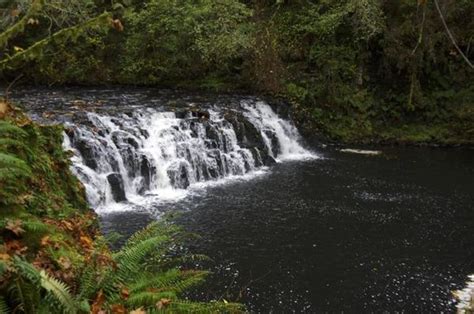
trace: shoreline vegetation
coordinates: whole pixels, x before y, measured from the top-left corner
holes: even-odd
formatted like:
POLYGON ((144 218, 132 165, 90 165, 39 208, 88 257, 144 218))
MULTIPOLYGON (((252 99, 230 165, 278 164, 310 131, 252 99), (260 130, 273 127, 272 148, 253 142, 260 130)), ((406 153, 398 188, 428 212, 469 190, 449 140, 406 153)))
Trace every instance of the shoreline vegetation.
POLYGON ((243 306, 222 300, 204 303, 190 300, 183 296, 186 290, 203 282, 208 272, 194 268, 207 257, 180 250, 191 235, 187 235, 176 226, 166 221, 156 222, 135 234, 117 252, 110 249, 111 240, 101 235, 97 216, 86 202, 84 187, 70 171, 69 152, 63 151, 63 128, 59 125, 38 125, 13 106, 0 102, 2 108, 0 124, 0 223, 1 229, 0 262, 0 313, 127 313, 184 312, 207 313, 211 312, 234 313, 242 312, 243 306))
POLYGON ((97 218, 87 204, 83 187, 69 170, 70 156, 62 148, 62 126, 44 126, 36 124, 8 102, 8 90, 20 85, 60 86, 81 85, 123 85, 182 88, 217 92, 243 90, 250 93, 283 99, 291 104, 291 115, 305 138, 348 144, 398 144, 466 146, 474 145, 474 72, 473 68, 474 8, 474 1, 434 0, 371 1, 367 0, 315 1, 159 0, 80 1, 72 0, 9 0, 0 2, 0 83, 8 86, 5 100, 0 102, 0 220, 2 236, 0 250, 0 312, 93 312, 131 313, 188 311, 203 312, 213 311, 240 312, 242 307, 224 300, 208 303, 192 302, 181 297, 183 290, 203 281, 207 272, 181 267, 173 257, 189 255, 173 251, 174 244, 184 240, 176 227, 165 223, 154 224, 130 239, 121 251, 111 252, 106 239, 100 235, 97 218))
POLYGON ((34 0, 32 5, 12 0, 0 11, 4 18, 0 26, 0 78, 1 84, 56 86, 79 85, 128 85, 161 88, 179 88, 219 92, 243 90, 247 93, 281 98, 291 103, 295 120, 306 137, 320 137, 345 143, 401 143, 472 146, 474 142, 474 78, 472 41, 474 24, 474 5, 471 1, 423 1, 407 0, 391 3, 380 1, 274 1, 201 0, 191 3, 174 0, 76 2, 69 0, 52 1, 34 0))

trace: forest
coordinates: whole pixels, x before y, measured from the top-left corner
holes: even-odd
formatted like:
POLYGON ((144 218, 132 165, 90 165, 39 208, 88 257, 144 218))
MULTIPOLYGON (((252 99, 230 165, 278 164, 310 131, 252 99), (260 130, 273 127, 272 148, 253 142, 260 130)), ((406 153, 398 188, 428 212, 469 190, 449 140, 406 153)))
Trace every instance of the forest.
POLYGON ((347 0, 341 1, 239 1, 231 0, 205 1, 154 0, 150 1, 76 1, 70 0, 42 1, 4 1, 2 7, 0 76, 5 86, 17 79, 17 84, 64 85, 100 85, 123 84, 219 91, 241 91, 262 93, 281 97, 293 103, 298 120, 306 132, 318 133, 339 141, 354 142, 392 142, 454 144, 470 144, 473 139, 473 61, 474 4, 470 0, 454 1, 401 0, 396 2, 347 0))
MULTIPOLYGON (((349 145, 388 147, 428 147, 459 148, 459 180, 443 167, 440 171, 456 190, 440 192, 425 182, 405 193, 419 193, 404 199, 419 203, 402 204, 404 189, 413 184, 384 184, 380 178, 343 185, 354 189, 368 183, 370 190, 397 188, 387 199, 400 201, 400 208, 368 217, 359 227, 376 222, 379 229, 393 220, 400 231, 408 218, 407 235, 427 231, 411 242, 449 243, 461 237, 459 248, 472 253, 472 241, 464 239, 473 215, 465 211, 472 196, 464 190, 472 186, 472 163, 464 152, 474 146, 474 1, 470 0, 146 0, 0 0, 0 245, 0 313, 230 313, 290 309, 264 303, 254 306, 244 291, 269 274, 251 274, 245 283, 234 279, 219 286, 225 292, 198 293, 208 277, 219 276, 206 268, 214 259, 189 249, 199 243, 201 229, 172 211, 123 240, 117 233, 102 231, 104 218, 90 208, 122 203, 135 204, 136 196, 147 197, 157 191, 183 191, 200 183, 245 175, 291 160, 317 160, 319 155, 304 147, 301 137, 319 147, 349 145), (154 109, 126 107, 123 115, 101 105, 111 100, 107 87, 115 93, 123 88, 131 91, 124 99, 154 102, 134 91, 166 90, 164 106, 180 124, 154 109), (47 100, 49 89, 80 91, 85 100, 67 102, 71 112, 49 111, 60 96, 43 107, 15 101, 16 90, 40 90, 36 99, 47 100), (181 108, 175 94, 223 95, 230 108, 216 109, 198 99, 181 108), (153 122, 166 124, 176 138, 150 146, 149 142, 160 130, 153 122), (453 210, 431 219, 425 209, 442 205, 453 210), (89 88, 104 88, 101 100, 89 101, 89 88), (446 239, 443 222, 461 221, 446 239), (34 117, 51 118, 62 115, 59 123, 40 124, 34 117), (269 99, 264 107, 247 95, 269 99), (159 156, 147 152, 151 147, 163 153, 159 156), (234 105, 235 97, 242 97, 240 105, 234 105), (189 144, 201 136, 199 146, 189 144), (112 118, 100 116, 108 109, 112 118), (184 228, 174 222, 184 219, 184 228), (449 208, 456 197, 459 205, 449 208), (403 212, 416 207, 420 212, 403 212), (178 153, 166 151, 171 145, 178 153)), ((419 164, 402 168, 426 177, 444 181, 423 167, 428 164, 402 150, 400 160, 410 155, 419 164)), ((337 179, 311 176, 312 183, 300 185, 299 180, 288 181, 299 193, 316 194, 303 189, 337 179)), ((364 202, 375 201, 385 191, 352 193, 342 198, 325 191, 338 202, 364 195, 364 202)), ((396 310, 441 310, 432 300, 423 307, 387 307, 396 310)), ((450 158, 430 151, 427 158, 435 168, 450 158)), ((393 176, 398 165, 384 164, 391 158, 375 163, 393 176)), ((354 164, 367 173, 352 176, 357 179, 373 173, 370 167, 357 160, 354 164)), ((332 220, 325 215, 326 204, 318 211, 330 234, 332 220)), ((342 221, 354 213, 332 204, 342 221)), ((473 271, 471 262, 454 263, 465 273, 473 271)), ((449 249, 428 247, 425 260, 439 258, 429 254, 449 249)), ((351 307, 329 307, 328 303, 315 309, 348 311, 351 307)), ((451 294, 443 281, 442 295, 444 307, 451 294)), ((292 194, 283 201, 296 208, 312 202, 293 203, 292 194)), ((353 309, 374 311, 388 308, 364 305, 353 309)), ((276 216, 283 205, 266 205, 276 216)), ((352 151, 377 156, 381 151, 352 151)), ((222 251, 238 245, 232 241, 222 251)), ((274 220, 265 218, 265 226, 274 220)), ((238 225, 253 225, 247 221, 238 225)))

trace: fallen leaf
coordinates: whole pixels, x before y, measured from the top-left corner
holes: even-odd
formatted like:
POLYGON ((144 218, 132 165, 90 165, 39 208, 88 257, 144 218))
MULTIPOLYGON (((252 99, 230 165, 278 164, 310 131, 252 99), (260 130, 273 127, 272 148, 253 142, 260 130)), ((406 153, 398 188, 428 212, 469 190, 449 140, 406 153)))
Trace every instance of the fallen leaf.
POLYGON ((100 290, 95 299, 92 305, 91 313, 94 314, 99 314, 103 312, 102 307, 105 301, 105 297, 102 290, 100 290))
POLYGON ((19 9, 14 9, 10 11, 10 16, 15 17, 19 16, 21 12, 19 9))
POLYGON ((17 220, 13 221, 9 220, 5 228, 6 229, 12 231, 15 235, 19 236, 20 234, 25 232, 25 230, 21 228, 22 224, 22 222, 21 220, 17 220))
POLYGON ((171 299, 162 298, 159 302, 157 302, 156 306, 158 310, 160 310, 166 308, 171 303, 171 299))
POLYGON ((92 248, 92 246, 93 242, 91 238, 87 236, 81 236, 80 239, 80 241, 82 245, 83 246, 87 248, 92 248))
POLYGON ((111 313, 114 314, 126 314, 126 309, 123 305, 119 304, 115 304, 111 306, 111 313))
POLYGON ((11 257, 9 254, 5 253, 0 253, 0 260, 3 261, 8 261, 11 257))
POLYGON ((129 313, 131 314, 146 314, 146 310, 145 312, 142 307, 139 308, 134 310, 129 313))
POLYGON ((69 258, 65 257, 60 257, 58 260, 58 262, 64 270, 65 268, 66 270, 71 268, 72 264, 69 258))
POLYGON ((41 246, 47 246, 51 244, 50 239, 50 237, 49 236, 45 236, 41 238, 40 242, 41 246))
POLYGON ((122 32, 124 29, 123 25, 119 19, 115 19, 113 20, 112 21, 112 25, 114 29, 120 32, 122 32))
POLYGON ((130 294, 128 289, 126 288, 122 288, 121 291, 121 297, 126 300, 128 299, 130 294))
MULTIPOLYGON (((64 219, 61 223, 64 227, 66 229, 70 231, 72 231, 74 228, 72 223, 65 220, 64 219)), ((43 115, 44 117, 44 114, 43 115)))
POLYGON ((6 251, 10 253, 10 254, 21 255, 27 250, 27 247, 22 245, 19 241, 15 240, 11 240, 13 241, 9 241, 4 244, 5 246, 6 251))
POLYGON ((1 100, 0 101, 0 118, 4 118, 10 109, 10 107, 5 101, 1 100))

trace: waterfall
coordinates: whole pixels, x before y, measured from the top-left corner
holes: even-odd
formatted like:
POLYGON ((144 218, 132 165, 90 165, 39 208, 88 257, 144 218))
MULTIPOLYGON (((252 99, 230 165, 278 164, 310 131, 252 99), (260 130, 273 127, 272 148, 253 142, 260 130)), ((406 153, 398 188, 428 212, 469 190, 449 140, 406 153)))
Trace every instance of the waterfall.
POLYGON ((64 146, 74 152, 72 170, 84 184, 89 202, 95 209, 116 203, 137 202, 150 195, 164 200, 178 198, 187 190, 204 182, 215 182, 226 178, 244 176, 255 172, 274 163, 293 159, 314 158, 313 154, 301 146, 298 131, 291 122, 278 116, 266 102, 251 100, 241 100, 238 108, 228 108, 215 105, 205 109, 191 104, 186 108, 166 110, 149 107, 135 108, 128 112, 115 112, 111 114, 87 112, 80 119, 66 123, 64 146))

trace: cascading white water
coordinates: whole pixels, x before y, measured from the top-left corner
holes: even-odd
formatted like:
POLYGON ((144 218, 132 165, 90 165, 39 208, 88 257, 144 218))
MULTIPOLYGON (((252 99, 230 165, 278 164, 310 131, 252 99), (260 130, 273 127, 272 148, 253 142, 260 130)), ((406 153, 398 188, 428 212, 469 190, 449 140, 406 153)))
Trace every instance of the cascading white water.
POLYGON ((295 126, 288 121, 281 118, 272 110, 270 106, 259 100, 255 105, 250 105, 246 103, 241 104, 245 110, 244 114, 261 132, 261 134, 272 156, 278 160, 288 160, 306 158, 310 158, 314 155, 305 149, 299 144, 298 140, 300 136, 298 131, 295 126), (273 145, 269 135, 277 139, 280 149, 276 155, 273 150, 274 145, 273 145))
POLYGON ((169 111, 165 112, 150 108, 135 109, 130 113, 107 115, 87 112, 85 121, 68 124, 69 133, 65 136, 64 146, 74 151, 73 164, 73 171, 85 185, 88 198, 92 206, 96 208, 127 201, 135 203, 149 196, 165 200, 178 198, 188 188, 207 182, 214 182, 221 179, 249 174, 276 161, 315 157, 300 145, 298 131, 290 122, 279 117, 267 103, 246 100, 240 102, 240 109, 228 109, 215 107, 205 110, 194 107, 178 112, 169 111))

